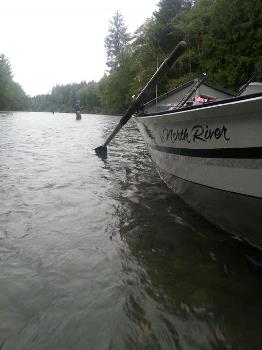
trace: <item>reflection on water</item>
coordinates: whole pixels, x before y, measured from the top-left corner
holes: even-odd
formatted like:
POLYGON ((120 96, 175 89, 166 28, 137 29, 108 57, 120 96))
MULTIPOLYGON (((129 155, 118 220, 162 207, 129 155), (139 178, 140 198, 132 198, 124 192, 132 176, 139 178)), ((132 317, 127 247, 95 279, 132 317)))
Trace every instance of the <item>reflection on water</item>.
POLYGON ((107 159, 102 160, 95 156, 93 149, 104 142, 118 118, 101 116, 83 115, 81 121, 76 122, 73 114, 16 113, 9 115, 0 114, 1 137, 0 146, 0 349, 135 349, 260 349, 261 340, 260 321, 262 314, 260 253, 230 238, 221 231, 213 227, 187 206, 162 183, 150 160, 137 130, 132 122, 124 128, 110 146, 107 159))

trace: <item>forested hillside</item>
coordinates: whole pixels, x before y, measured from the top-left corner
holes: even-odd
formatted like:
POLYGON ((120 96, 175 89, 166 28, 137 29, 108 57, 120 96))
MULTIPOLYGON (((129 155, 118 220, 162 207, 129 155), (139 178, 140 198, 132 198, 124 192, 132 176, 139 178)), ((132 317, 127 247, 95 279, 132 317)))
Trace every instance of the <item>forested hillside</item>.
POLYGON ((184 55, 180 57, 164 82, 158 87, 160 93, 198 76, 204 72, 208 73, 208 79, 226 88, 237 89, 253 72, 256 68, 262 65, 262 0, 161 0, 158 5, 158 10, 133 34, 128 33, 124 20, 120 13, 116 12, 110 23, 108 35, 105 39, 105 45, 108 70, 99 82, 85 82, 54 87, 50 95, 36 96, 30 100, 30 109, 38 111, 58 111, 71 112, 76 99, 80 100, 85 112, 91 113, 120 114, 126 109, 130 102, 131 96, 135 95, 141 90, 163 60, 172 50, 180 40, 186 40, 188 48, 184 55))
POLYGON ((8 58, 4 54, 0 54, 0 110, 23 110, 28 108, 30 102, 28 98, 19 84, 13 81, 13 78, 11 64, 8 58))

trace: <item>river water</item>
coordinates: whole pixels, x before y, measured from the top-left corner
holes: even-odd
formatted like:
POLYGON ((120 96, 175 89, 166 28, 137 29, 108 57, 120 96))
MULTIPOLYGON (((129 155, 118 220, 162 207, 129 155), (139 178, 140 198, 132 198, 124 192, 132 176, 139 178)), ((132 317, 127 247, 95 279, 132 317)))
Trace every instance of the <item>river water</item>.
POLYGON ((261 325, 262 317, 262 273, 260 253, 242 243, 232 239, 203 219, 186 205, 162 183, 149 157, 135 124, 131 121, 111 143, 107 159, 102 160, 94 154, 94 148, 103 143, 117 121, 117 117, 83 115, 81 121, 76 121, 74 114, 20 113, 0 113, 0 350, 50 349, 54 350, 171 349, 185 350, 192 349, 261 349, 262 339, 261 325))

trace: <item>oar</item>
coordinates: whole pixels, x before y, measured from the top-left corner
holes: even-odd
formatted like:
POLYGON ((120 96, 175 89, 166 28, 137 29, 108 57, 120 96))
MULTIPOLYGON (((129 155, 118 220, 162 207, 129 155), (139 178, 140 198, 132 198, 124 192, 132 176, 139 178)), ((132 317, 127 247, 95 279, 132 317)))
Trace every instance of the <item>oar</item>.
POLYGON ((239 96, 245 91, 248 86, 256 76, 257 74, 262 72, 262 66, 260 66, 253 74, 248 80, 238 91, 234 96, 234 97, 238 97, 239 96))
POLYGON ((164 61, 154 74, 146 85, 140 93, 134 100, 129 107, 111 134, 104 143, 103 145, 96 148, 95 149, 96 154, 101 157, 105 157, 107 153, 107 146, 109 143, 120 130, 128 121, 132 116, 139 108, 151 91, 163 78, 165 75, 171 68, 173 64, 177 59, 185 50, 187 45, 184 41, 180 41, 172 52, 164 61))

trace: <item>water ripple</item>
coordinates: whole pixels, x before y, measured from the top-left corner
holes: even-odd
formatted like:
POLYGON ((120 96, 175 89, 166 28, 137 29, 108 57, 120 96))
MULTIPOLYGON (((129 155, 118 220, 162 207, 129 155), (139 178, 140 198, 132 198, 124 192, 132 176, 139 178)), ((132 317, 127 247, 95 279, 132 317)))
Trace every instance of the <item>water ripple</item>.
POLYGON ((189 208, 163 184, 153 166, 135 124, 131 121, 110 144, 107 159, 100 160, 93 150, 106 139, 119 117, 85 115, 77 124, 73 114, 25 113, 0 113, 1 136, 0 141, 0 350, 89 349, 150 349, 193 349, 259 349, 262 340, 259 319, 262 315, 260 253, 228 237, 221 231, 213 227, 189 208))

